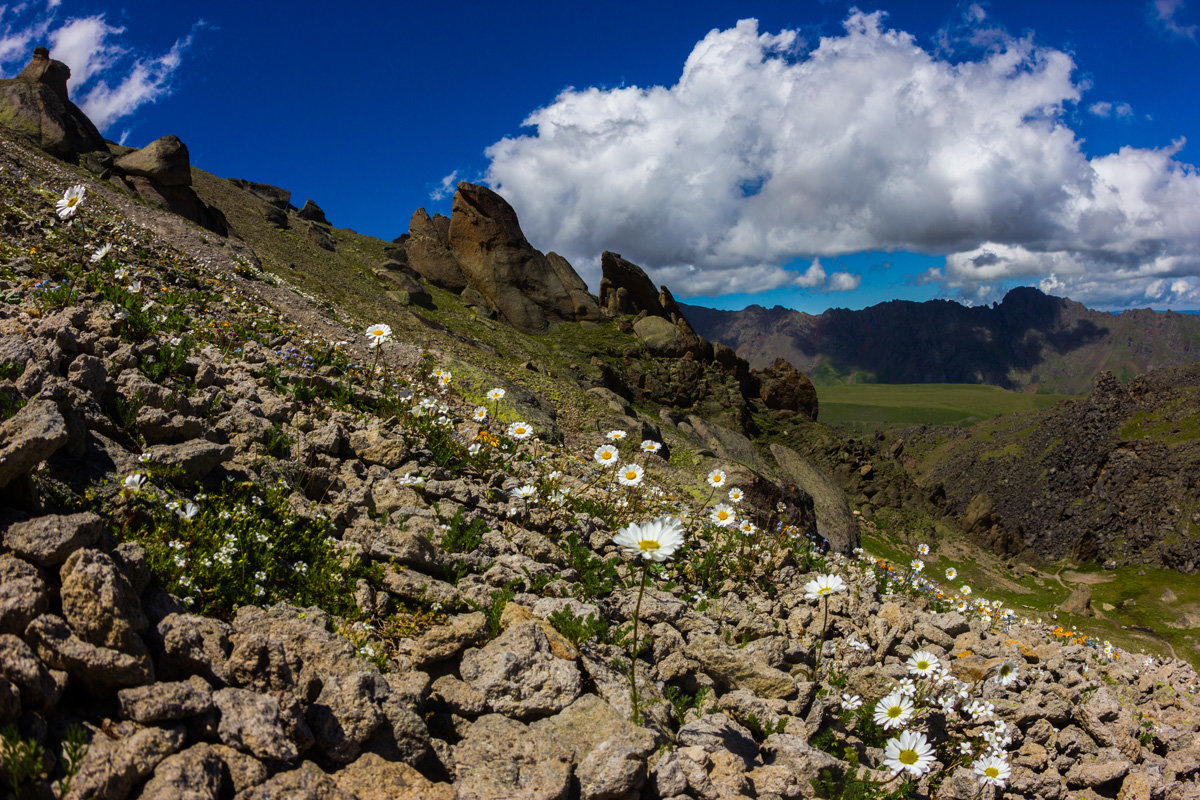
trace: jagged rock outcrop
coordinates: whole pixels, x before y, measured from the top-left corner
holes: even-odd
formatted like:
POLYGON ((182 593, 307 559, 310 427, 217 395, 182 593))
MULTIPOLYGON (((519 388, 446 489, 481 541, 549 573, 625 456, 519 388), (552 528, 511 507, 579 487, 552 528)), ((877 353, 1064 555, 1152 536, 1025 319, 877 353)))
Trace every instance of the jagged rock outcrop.
POLYGON ((551 322, 599 318, 599 310, 579 276, 560 257, 558 265, 531 246, 522 232, 514 210, 502 197, 485 187, 463 182, 459 184, 454 199, 449 229, 449 245, 468 283, 485 298, 506 321, 523 332, 536 333, 544 331, 551 322))
POLYGON ((454 292, 463 292, 468 304, 485 306, 516 328, 527 333, 543 333, 552 322, 600 319, 600 310, 584 283, 567 260, 552 252, 544 254, 532 247, 522 232, 514 210, 502 197, 485 187, 462 182, 457 189, 450 219, 436 214, 432 219, 424 209, 419 209, 411 216, 409 233, 403 242, 406 263, 431 283, 454 292))
POLYGON ((0 123, 12 129, 41 149, 57 157, 73 162, 78 160, 80 154, 92 151, 107 151, 106 143, 97 128, 69 98, 67 85, 71 72, 67 64, 49 58, 49 51, 44 47, 36 47, 29 64, 14 78, 0 80, 0 123))

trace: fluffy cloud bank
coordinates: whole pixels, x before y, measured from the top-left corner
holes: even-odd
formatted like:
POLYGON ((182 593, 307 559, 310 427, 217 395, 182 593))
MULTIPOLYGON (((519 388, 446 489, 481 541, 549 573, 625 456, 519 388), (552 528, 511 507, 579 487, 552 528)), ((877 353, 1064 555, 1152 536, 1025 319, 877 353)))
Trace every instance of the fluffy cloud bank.
MULTIPOLYGON (((48 45, 52 57, 67 64, 73 70, 69 87, 74 100, 102 132, 143 106, 170 93, 172 79, 192 41, 192 34, 179 39, 162 55, 136 53, 119 42, 125 28, 109 25, 104 14, 59 21, 56 14, 62 0, 47 0, 45 4, 23 3, 11 8, 0 6, 0 63, 6 76, 13 74, 28 62, 33 46, 48 45)), ((202 22, 193 27, 193 31, 203 26, 202 22)))
POLYGON ((948 256, 945 269, 927 277, 951 290, 982 297, 999 281, 1038 281, 1076 298, 1200 295, 1200 180, 1194 167, 1175 160, 1179 144, 1156 150, 1128 148, 1099 158, 1086 158, 1063 113, 1082 99, 1069 54, 999 33, 977 60, 953 61, 922 48, 910 34, 885 27, 882 15, 853 12, 843 33, 806 48, 796 32, 761 33, 754 19, 709 34, 696 45, 672 87, 567 90, 525 120, 533 134, 501 140, 488 149, 487 181, 513 203, 531 240, 566 255, 595 288, 598 254, 607 247, 642 265, 681 295, 752 292, 794 285, 833 291, 856 288, 853 274, 827 274, 813 258, 871 250, 901 250, 948 256))

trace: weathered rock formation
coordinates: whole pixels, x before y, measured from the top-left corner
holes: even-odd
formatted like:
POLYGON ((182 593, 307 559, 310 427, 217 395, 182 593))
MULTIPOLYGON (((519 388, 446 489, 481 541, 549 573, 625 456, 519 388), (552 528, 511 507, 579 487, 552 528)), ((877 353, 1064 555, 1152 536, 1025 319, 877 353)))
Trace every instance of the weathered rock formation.
POLYGON ((168 135, 155 140, 141 149, 130 151, 112 161, 112 180, 122 183, 149 202, 188 219, 222 236, 229 234, 228 223, 219 210, 202 202, 191 187, 192 180, 189 155, 186 145, 176 136, 168 135))
POLYGON ((67 64, 49 58, 49 51, 44 47, 36 47, 30 62, 15 78, 0 80, 0 123, 12 129, 41 149, 57 157, 74 162, 78 160, 80 154, 92 151, 107 151, 105 141, 95 126, 81 110, 69 99, 67 85, 71 72, 67 64))
POLYGON ((587 291, 586 285, 567 261, 555 253, 542 254, 526 240, 512 207, 499 195, 485 187, 462 182, 457 188, 450 220, 438 215, 431 219, 423 208, 414 213, 404 245, 407 263, 423 277, 438 286, 456 292, 472 291, 469 299, 483 304, 517 329, 529 333, 543 333, 552 322, 600 319, 600 312, 595 300, 587 291))

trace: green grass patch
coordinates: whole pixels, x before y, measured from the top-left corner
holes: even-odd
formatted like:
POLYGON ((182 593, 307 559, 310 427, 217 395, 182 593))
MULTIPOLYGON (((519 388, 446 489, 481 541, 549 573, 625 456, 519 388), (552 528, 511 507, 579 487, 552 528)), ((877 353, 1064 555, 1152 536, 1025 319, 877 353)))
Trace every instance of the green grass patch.
POLYGON ((1003 414, 1044 408, 1073 396, 1014 392, 988 385, 962 384, 854 384, 817 386, 821 421, 828 424, 872 428, 919 424, 952 425, 967 425, 1003 414))

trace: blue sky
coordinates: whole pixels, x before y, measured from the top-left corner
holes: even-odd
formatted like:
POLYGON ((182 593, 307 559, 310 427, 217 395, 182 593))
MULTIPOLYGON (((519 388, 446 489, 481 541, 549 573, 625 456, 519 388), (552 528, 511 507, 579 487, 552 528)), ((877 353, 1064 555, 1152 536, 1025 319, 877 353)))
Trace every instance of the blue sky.
POLYGON ((335 224, 389 239, 402 233, 417 206, 448 214, 453 180, 489 183, 513 204, 534 246, 566 255, 595 290, 601 249, 621 252, 685 299, 723 307, 779 303, 815 313, 832 306, 856 308, 893 298, 993 302, 1014 285, 1032 285, 1097 306, 1200 309, 1200 114, 1193 90, 1200 68, 1198 0, 1120 0, 1116 2, 766 2, 453 4, 225 2, 34 0, 0 7, 0 73, 13 75, 42 42, 73 68, 72 93, 111 138, 137 146, 170 132, 186 141, 195 164, 225 177, 243 177, 288 187, 297 206, 311 196, 335 224))

